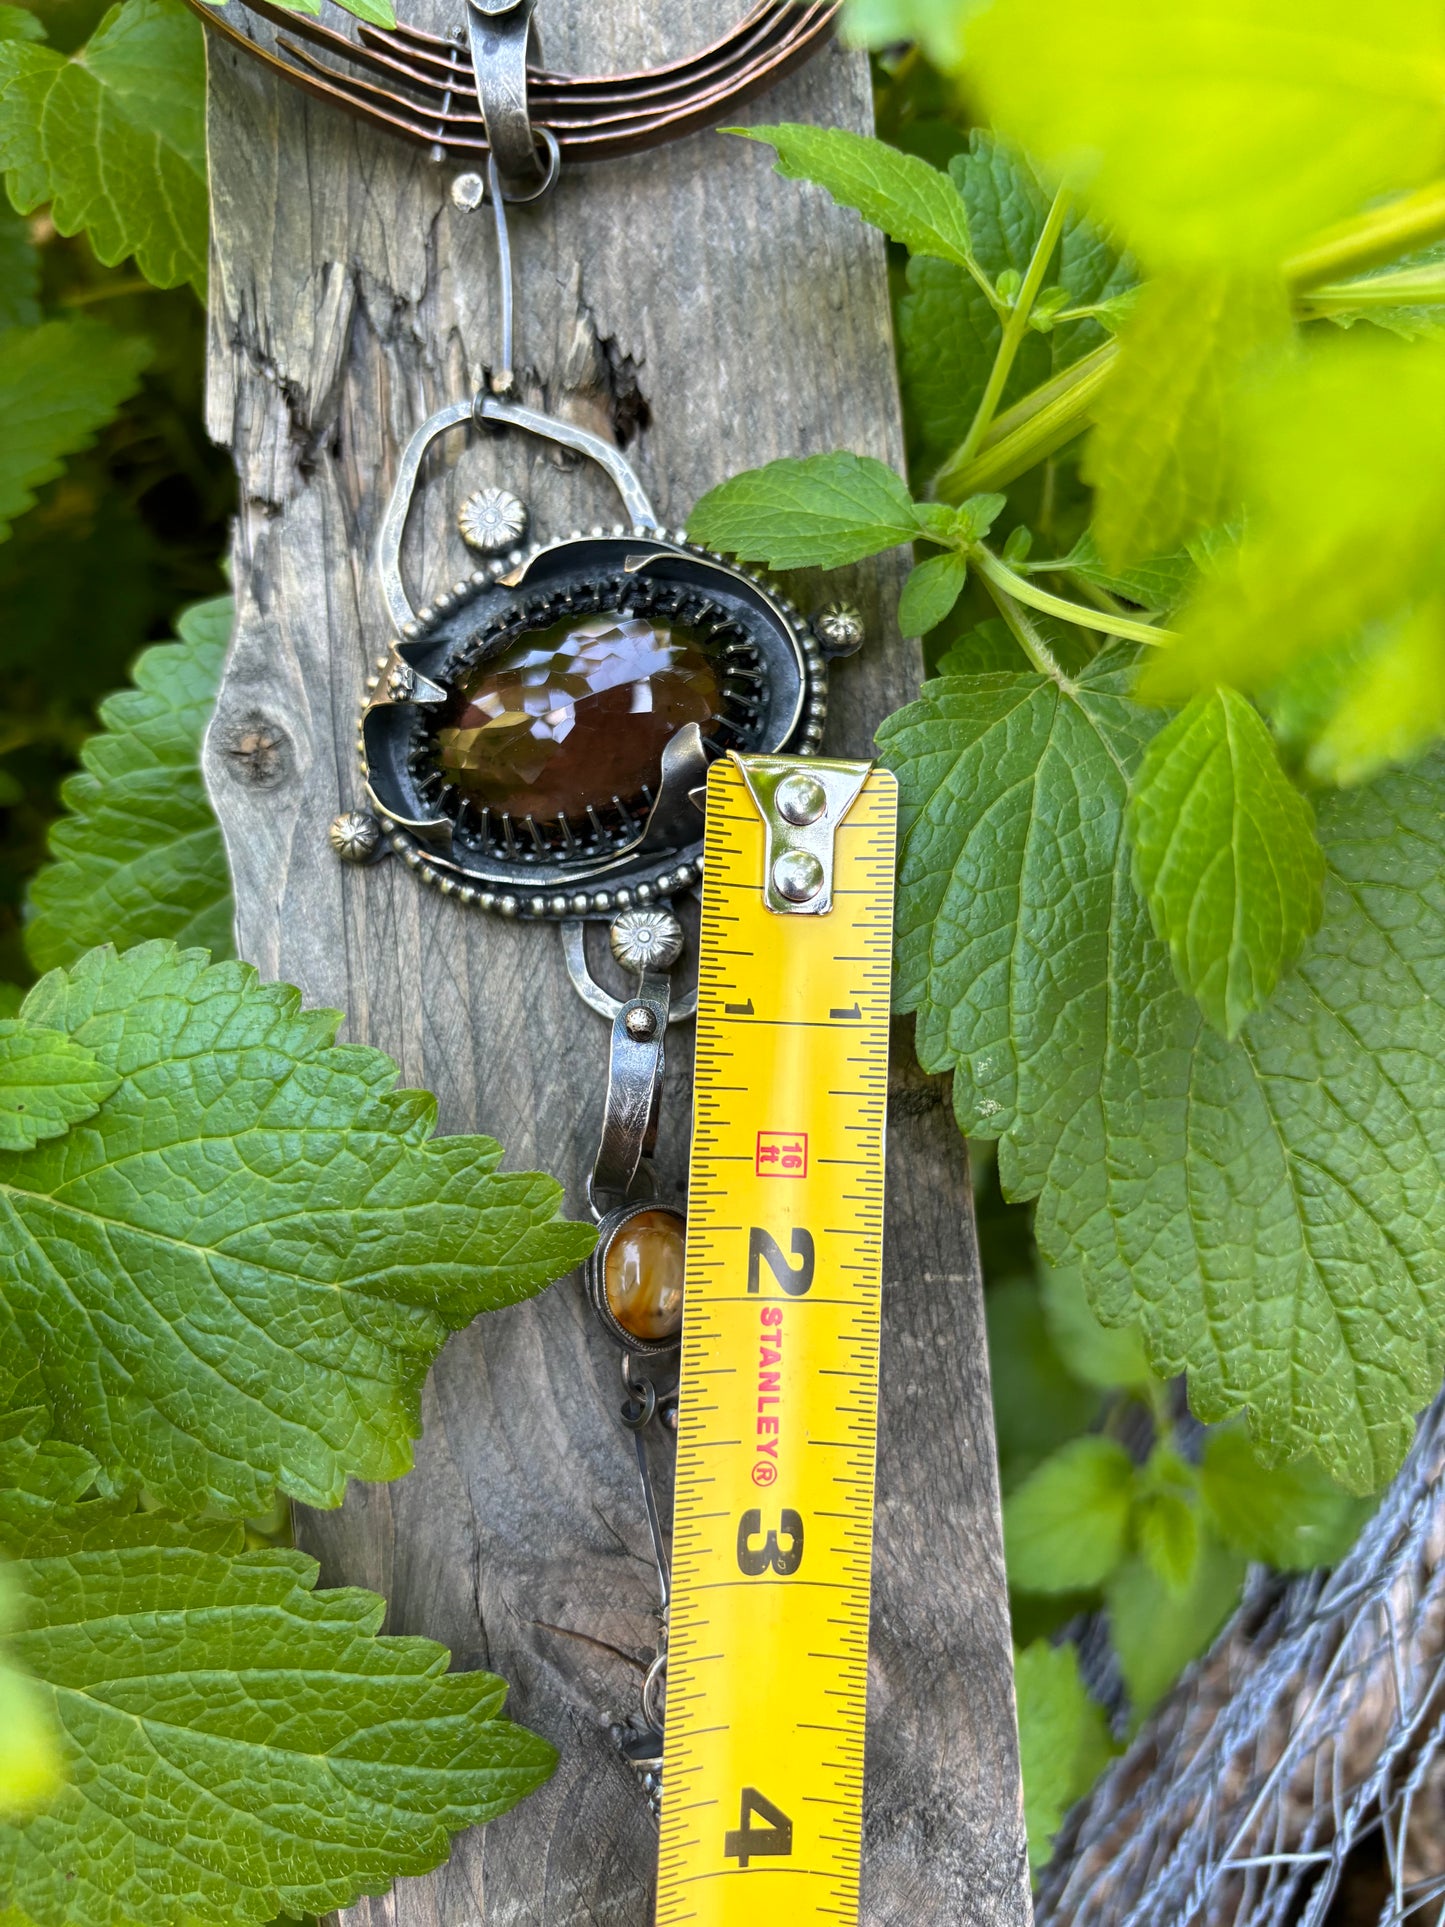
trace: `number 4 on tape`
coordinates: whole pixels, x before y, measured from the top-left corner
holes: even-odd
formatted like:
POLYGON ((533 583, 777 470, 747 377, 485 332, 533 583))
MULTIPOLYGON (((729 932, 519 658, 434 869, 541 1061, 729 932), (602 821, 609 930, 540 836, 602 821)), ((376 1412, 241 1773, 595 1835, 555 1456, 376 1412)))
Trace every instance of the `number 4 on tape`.
POLYGON ((883 1221, 883 1175, 896 796, 892 775, 863 764, 742 756, 718 761, 709 778, 667 1709, 657 1927, 807 1927, 857 1919, 883 1221))

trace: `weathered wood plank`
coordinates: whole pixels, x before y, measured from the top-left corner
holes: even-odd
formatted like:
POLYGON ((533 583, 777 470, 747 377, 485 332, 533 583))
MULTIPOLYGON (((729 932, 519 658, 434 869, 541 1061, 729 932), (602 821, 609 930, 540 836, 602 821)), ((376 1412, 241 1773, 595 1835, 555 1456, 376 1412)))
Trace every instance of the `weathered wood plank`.
MULTIPOLYGON (((556 1170, 578 1211, 600 1111, 607 1031, 567 986, 554 935, 486 920, 424 890, 394 861, 358 873, 334 863, 325 824, 356 792, 354 721, 366 664, 385 640, 369 549, 401 443, 427 411, 470 390, 491 347, 493 283, 486 222, 450 207, 445 171, 266 80, 235 52, 212 46, 209 121, 215 226, 209 406, 212 433, 235 450, 243 500, 234 543, 239 629, 206 759, 236 878, 242 954, 348 1014, 349 1034, 390 1050, 408 1081, 437 1091, 442 1128, 494 1130, 513 1163, 556 1170)), ((350 1916, 407 1927, 646 1921, 656 1835, 606 1726, 631 1711, 658 1627, 630 1446, 617 1424, 618 1365, 571 1282, 455 1337, 431 1377, 415 1473, 392 1488, 354 1488, 342 1511, 301 1521, 329 1579, 373 1584, 388 1594, 392 1629, 427 1632, 512 1681, 511 1711, 557 1741, 564 1763, 548 1789, 484 1832, 462 1838, 448 1868, 350 1916)), ((669 522, 715 481, 746 463, 840 446, 901 459, 881 243, 818 193, 778 181, 760 150, 708 135, 645 157, 577 172, 542 211, 517 218, 519 359, 526 399, 622 439, 669 522)), ((948 1920, 1011 1927, 1029 1917, 986 1360, 965 1157, 938 1089, 913 1070, 906 1042, 895 1052, 864 1918, 874 1924, 948 1920)), ((431 471, 412 534, 414 581, 434 587, 459 573, 453 505, 480 480, 499 479, 528 496, 543 534, 616 517, 603 480, 512 439, 474 443, 431 471)), ((675 0, 670 8, 544 0, 549 61, 591 70, 656 61, 704 42, 727 20, 727 0, 675 0)), ((893 567, 863 574, 877 640, 836 678, 829 747, 863 754, 877 720, 913 692, 921 665, 879 616, 898 584, 893 567)), ((760 105, 762 116, 869 126, 867 65, 833 48, 760 105)), ((685 1178, 690 1037, 680 1036, 664 1113, 661 1165, 679 1188, 685 1178)), ((448 25, 442 0, 412 17, 448 25)))

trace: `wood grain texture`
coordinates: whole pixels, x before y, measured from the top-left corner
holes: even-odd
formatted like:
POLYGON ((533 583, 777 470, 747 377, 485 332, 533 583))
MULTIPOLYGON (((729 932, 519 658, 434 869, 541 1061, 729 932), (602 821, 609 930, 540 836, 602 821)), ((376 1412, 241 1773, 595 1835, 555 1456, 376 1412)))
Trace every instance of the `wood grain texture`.
MULTIPOLYGON (((385 637, 370 544, 402 443, 428 411, 471 391, 491 351, 494 289, 487 220, 451 208, 444 169, 267 80, 237 52, 212 45, 209 128, 214 205, 209 422, 234 452, 242 487, 234 557, 239 626, 205 760, 235 874, 241 954, 348 1015, 348 1033, 392 1052, 406 1081, 438 1092, 442 1129, 493 1131, 513 1164, 556 1171, 580 1212, 605 1082, 606 1027, 569 990, 554 932, 489 920, 427 891, 395 860, 357 871, 335 863, 324 835, 334 811, 359 800, 353 743, 361 681, 385 637)), ((341 1511, 300 1522, 329 1582, 367 1583, 389 1595, 391 1629, 427 1633, 512 1682, 510 1711, 557 1742, 563 1763, 549 1787, 487 1830, 461 1837, 448 1867, 353 1910, 350 1921, 413 1927, 646 1927, 657 1836, 606 1727, 631 1712, 657 1635, 655 1594, 629 1441, 617 1423, 618 1363, 571 1280, 452 1339, 430 1380, 415 1472, 393 1487, 354 1487, 341 1511)), ((706 135, 647 156, 577 171, 544 208, 516 219, 523 398, 621 440, 670 524, 726 473, 772 457, 842 447, 902 460, 881 241, 816 191, 779 181, 757 147, 706 135)), ((938 1087, 914 1070, 906 1039, 895 1052, 863 1917, 870 1927, 950 1921, 1014 1927, 1029 1917, 986 1355, 965 1157, 938 1087)), ((541 535, 617 518, 604 478, 521 441, 472 438, 430 465, 409 540, 416 599, 460 573, 454 506, 480 481, 499 480, 530 499, 541 535)), ((659 60, 704 43, 726 20, 728 0, 548 2, 542 10, 549 63, 594 71, 659 60)), ((859 577, 875 640, 836 676, 829 749, 866 754, 875 723, 916 688, 920 657, 881 620, 899 582, 893 562, 859 577)), ((833 48, 755 109, 757 117, 869 126, 867 63, 833 48)), ((675 1029, 659 1159, 667 1186, 685 1184, 691 1035, 675 1029)), ((439 0, 412 17, 448 25, 439 0)))

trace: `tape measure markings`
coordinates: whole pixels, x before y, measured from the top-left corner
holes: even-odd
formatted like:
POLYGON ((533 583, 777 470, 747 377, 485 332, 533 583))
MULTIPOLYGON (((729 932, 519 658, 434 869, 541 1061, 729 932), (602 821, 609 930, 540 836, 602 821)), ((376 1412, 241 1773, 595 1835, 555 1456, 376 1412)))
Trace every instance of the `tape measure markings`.
POLYGON ((775 916, 764 904, 762 824, 733 765, 716 765, 709 792, 681 1429, 677 1481, 667 1754, 657 1927, 755 1927, 786 1904, 791 1927, 857 1917, 878 1340, 894 799, 892 779, 873 772, 836 836, 832 910, 824 917, 775 916), (778 1414, 770 1433, 754 1420, 778 1414))

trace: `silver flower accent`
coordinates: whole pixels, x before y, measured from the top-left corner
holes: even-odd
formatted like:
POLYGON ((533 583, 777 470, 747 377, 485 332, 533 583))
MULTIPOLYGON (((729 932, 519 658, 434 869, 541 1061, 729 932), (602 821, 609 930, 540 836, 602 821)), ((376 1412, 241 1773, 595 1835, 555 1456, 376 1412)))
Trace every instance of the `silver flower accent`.
POLYGON ((626 910, 613 921, 610 931, 611 947, 615 958, 624 968, 640 973, 647 970, 666 970, 676 961, 683 947, 683 931, 678 919, 665 909, 626 910))
POLYGON ((337 815, 329 825, 328 836, 332 848, 343 861, 360 864, 369 860, 377 850, 380 838, 380 826, 376 817, 365 811, 351 810, 337 815))
POLYGON ((528 514, 525 506, 515 495, 494 486, 473 493, 462 506, 458 519, 460 533, 468 546, 483 553, 498 553, 513 547, 523 536, 527 528, 528 514))
POLYGON ((402 701, 408 700, 414 692, 416 679, 414 670, 406 663, 398 661, 391 666, 387 680, 388 692, 394 700, 402 701))
POLYGON ((862 616, 854 606, 839 603, 828 606, 814 619, 813 628, 821 647, 829 657, 851 656, 863 645, 866 633, 862 616))

